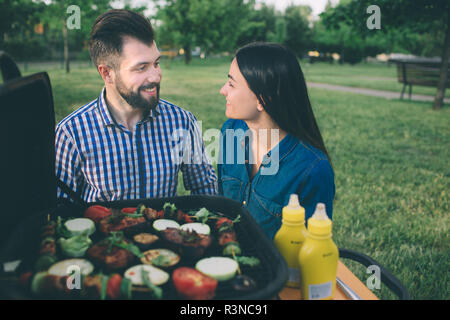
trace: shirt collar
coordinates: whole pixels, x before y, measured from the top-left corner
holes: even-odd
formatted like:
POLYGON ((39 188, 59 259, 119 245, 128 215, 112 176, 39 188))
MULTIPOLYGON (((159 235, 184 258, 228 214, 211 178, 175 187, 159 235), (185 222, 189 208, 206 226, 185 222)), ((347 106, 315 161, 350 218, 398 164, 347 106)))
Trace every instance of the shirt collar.
MULTIPOLYGON (((290 153, 293 149, 299 142, 297 138, 292 135, 286 132, 286 136, 271 150, 264 156, 263 161, 263 165, 267 165, 269 164, 271 159, 270 158, 272 153, 274 153, 278 152, 278 156, 279 160, 280 161, 290 153)), ((244 131, 249 129, 249 128, 245 122, 246 121, 242 121, 244 131)), ((244 145, 244 140, 243 142, 244 137, 242 137, 241 142, 241 147, 245 146, 244 145)))
MULTIPOLYGON (((105 86, 102 90, 98 99, 98 107, 100 111, 100 113, 103 119, 105 126, 112 126, 116 125, 119 126, 110 113, 105 98, 106 89, 105 86)), ((160 113, 159 102, 155 109, 153 109, 139 122, 142 123, 146 122, 154 118, 161 114, 160 113)))
POLYGON ((276 149, 278 149, 279 155, 279 159, 281 160, 290 153, 293 149, 298 143, 298 139, 291 135, 292 134, 287 133, 286 135, 273 150, 269 151, 269 155, 270 157, 270 153, 276 149))

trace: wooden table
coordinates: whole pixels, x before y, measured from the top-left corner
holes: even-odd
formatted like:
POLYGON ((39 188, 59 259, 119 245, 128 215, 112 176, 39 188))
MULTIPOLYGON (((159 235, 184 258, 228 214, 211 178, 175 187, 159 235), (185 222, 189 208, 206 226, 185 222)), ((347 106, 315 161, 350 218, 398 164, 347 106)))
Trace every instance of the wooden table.
MULTIPOLYGON (((350 270, 340 261, 338 261, 338 265, 337 276, 339 278, 352 289, 364 300, 379 300, 378 297, 373 294, 350 270)), ((299 289, 286 287, 279 293, 279 298, 282 300, 301 300, 301 293, 299 289)), ((349 299, 337 284, 336 287, 335 296, 333 300, 349 300, 349 299)))

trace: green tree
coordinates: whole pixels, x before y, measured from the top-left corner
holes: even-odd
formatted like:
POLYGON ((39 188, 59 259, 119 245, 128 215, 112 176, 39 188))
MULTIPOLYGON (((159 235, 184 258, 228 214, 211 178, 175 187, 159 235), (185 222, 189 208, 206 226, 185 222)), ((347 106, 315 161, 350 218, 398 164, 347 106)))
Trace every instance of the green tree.
POLYGON ((250 8, 254 5, 254 1, 232 0, 168 0, 163 3, 156 1, 158 10, 157 17, 161 22, 160 31, 169 34, 160 37, 166 42, 175 44, 183 48, 185 55, 185 63, 189 64, 192 58, 191 54, 192 50, 195 46, 200 46, 206 53, 229 51, 234 49, 239 36, 247 26, 246 24, 248 15, 250 8))
POLYGON ((189 6, 189 1, 178 1, 172 0, 163 5, 158 4, 157 7, 158 8, 157 17, 162 23, 160 31, 164 33, 162 39, 167 41, 167 43, 180 45, 185 52, 185 61, 187 65, 191 59, 191 46, 194 41, 194 37, 192 21, 188 18, 189 6))
POLYGON ((342 22, 339 25, 338 29, 327 29, 322 20, 320 20, 314 23, 312 36, 314 49, 324 53, 339 53, 340 57, 339 63, 344 63, 344 62, 353 64, 358 63, 365 57, 370 56, 374 56, 380 53, 388 51, 389 43, 388 38, 383 36, 380 34, 376 34, 369 36, 364 39, 349 26, 342 22))
POLYGON ((44 47, 37 37, 35 35, 34 26, 39 23, 39 18, 46 6, 32 1, 33 0, 0 0, 0 48, 7 51, 16 59, 24 59, 30 56, 30 48, 33 56, 38 56, 44 53, 44 47))
POLYGON ((347 31, 342 27, 338 30, 333 29, 329 30, 324 26, 321 20, 318 20, 314 25, 312 30, 313 34, 313 48, 319 52, 328 53, 339 53, 340 57, 340 62, 343 62, 346 57, 344 47, 351 38, 347 31))
POLYGON ((368 16, 366 10, 368 6, 374 4, 371 0, 353 0, 339 5, 328 12, 322 15, 325 24, 331 28, 338 28, 341 23, 344 23, 364 38, 371 33, 380 32, 386 35, 391 34, 399 35, 403 32, 410 35, 410 39, 423 39, 429 43, 432 38, 438 39, 440 45, 432 45, 427 48, 429 53, 440 51, 441 63, 440 79, 438 85, 433 105, 433 109, 438 109, 442 108, 448 74, 448 70, 450 55, 450 1, 446 0, 417 0, 413 1, 403 0, 377 0, 376 3, 379 7, 381 11, 381 21, 382 25, 381 30, 368 30, 366 23, 368 16))
POLYGON ((268 41, 281 42, 285 39, 279 39, 277 29, 277 22, 281 19, 281 15, 275 11, 275 7, 272 5, 261 4, 259 8, 257 9, 254 7, 250 9, 247 18, 247 23, 245 24, 237 42, 238 46, 242 46, 251 42, 260 41, 268 41))
POLYGON ((275 23, 275 30, 274 32, 268 31, 267 36, 267 41, 272 42, 280 43, 284 43, 286 40, 286 31, 287 27, 286 26, 286 22, 283 16, 277 16, 275 23))
POLYGON ((292 5, 287 7, 285 13, 286 33, 285 44, 289 47, 299 56, 301 56, 308 51, 308 48, 310 48, 312 43, 312 32, 309 20, 312 13, 312 9, 308 6, 296 6, 292 5))
POLYGON ((98 16, 107 10, 111 8, 110 4, 110 0, 81 0, 76 2, 76 6, 80 7, 80 29, 75 28, 70 31, 67 27, 67 19, 70 18, 70 13, 67 13, 67 9, 74 4, 72 0, 53 0, 50 2, 46 2, 46 6, 41 17, 41 21, 48 28, 47 32, 56 34, 61 33, 63 40, 64 62, 65 69, 68 74, 70 71, 69 46, 69 35, 78 39, 78 44, 86 44, 89 37, 89 34, 93 23, 98 16))

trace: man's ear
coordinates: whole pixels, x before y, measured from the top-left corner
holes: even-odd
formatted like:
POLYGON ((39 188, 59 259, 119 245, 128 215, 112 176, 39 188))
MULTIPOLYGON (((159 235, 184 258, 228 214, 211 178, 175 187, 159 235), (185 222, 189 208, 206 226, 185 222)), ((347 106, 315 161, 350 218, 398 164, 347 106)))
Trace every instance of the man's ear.
POLYGON ((99 64, 97 68, 98 71, 105 83, 113 84, 114 82, 114 69, 111 67, 104 64, 99 64))

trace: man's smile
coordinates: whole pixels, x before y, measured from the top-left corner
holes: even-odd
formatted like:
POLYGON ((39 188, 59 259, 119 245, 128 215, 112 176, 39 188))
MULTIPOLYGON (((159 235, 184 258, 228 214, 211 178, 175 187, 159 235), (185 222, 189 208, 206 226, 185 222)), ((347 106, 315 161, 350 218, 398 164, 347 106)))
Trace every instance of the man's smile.
POLYGON ((145 93, 144 94, 151 96, 155 96, 157 93, 156 86, 154 87, 141 90, 145 93))

